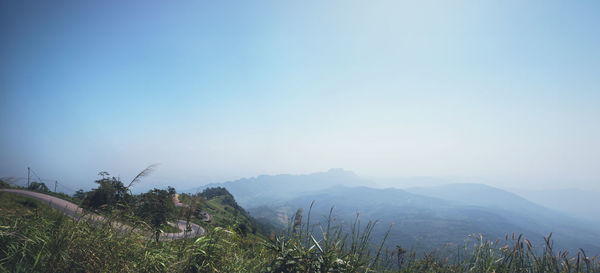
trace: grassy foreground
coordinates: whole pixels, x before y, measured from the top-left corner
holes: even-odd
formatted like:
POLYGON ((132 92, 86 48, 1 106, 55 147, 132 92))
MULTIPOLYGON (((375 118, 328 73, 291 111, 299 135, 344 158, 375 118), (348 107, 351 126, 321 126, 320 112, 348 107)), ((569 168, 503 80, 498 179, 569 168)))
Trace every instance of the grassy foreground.
POLYGON ((506 242, 488 242, 476 237, 463 250, 465 256, 459 260, 448 259, 432 253, 421 255, 407 252, 399 247, 392 250, 385 250, 382 245, 370 245, 370 236, 374 223, 362 225, 356 223, 345 232, 341 227, 333 225, 331 220, 326 226, 316 226, 310 223, 310 211, 304 222, 300 210, 285 234, 263 238, 251 234, 243 235, 228 227, 210 227, 207 235, 201 238, 162 242, 158 242, 141 234, 131 232, 125 233, 114 230, 108 225, 100 226, 83 221, 74 221, 33 199, 7 193, 0 193, 0 272, 7 272, 600 272, 600 263, 597 259, 586 257, 582 251, 573 255, 553 252, 550 239, 543 253, 536 254, 528 241, 519 236, 507 238, 506 242))

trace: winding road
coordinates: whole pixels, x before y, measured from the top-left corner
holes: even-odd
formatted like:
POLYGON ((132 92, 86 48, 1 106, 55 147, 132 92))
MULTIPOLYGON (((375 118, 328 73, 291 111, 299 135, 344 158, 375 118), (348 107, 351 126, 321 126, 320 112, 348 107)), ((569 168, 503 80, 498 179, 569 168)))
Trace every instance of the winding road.
MULTIPOLYGON (((97 214, 84 211, 84 209, 71 202, 46 194, 24 190, 10 189, 0 189, 0 192, 8 192, 22 195, 34 198, 46 203, 51 207, 77 220, 82 219, 97 223, 107 222, 106 218, 97 214)), ((182 231, 178 233, 161 233, 159 240, 164 241, 197 237, 205 234, 205 229, 195 223, 189 222, 189 229, 187 229, 187 221, 183 220, 177 220, 177 222, 170 222, 169 225, 176 226, 182 231)), ((121 223, 113 223, 113 226, 125 231, 133 229, 129 226, 121 223)), ((140 231, 137 228, 136 231, 140 231)))

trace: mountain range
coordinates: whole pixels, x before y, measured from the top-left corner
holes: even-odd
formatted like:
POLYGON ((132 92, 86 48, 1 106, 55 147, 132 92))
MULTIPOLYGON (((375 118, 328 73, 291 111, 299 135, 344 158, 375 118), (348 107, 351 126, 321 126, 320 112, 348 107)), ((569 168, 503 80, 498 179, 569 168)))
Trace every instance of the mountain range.
POLYGON ((333 169, 326 172, 303 175, 266 175, 221 183, 210 184, 191 190, 195 191, 210 187, 225 187, 252 216, 261 222, 282 228, 286 227, 289 220, 299 208, 304 208, 306 214, 312 202, 311 218, 322 223, 326 221, 332 206, 334 223, 348 226, 356 220, 357 214, 363 225, 369 221, 378 221, 377 227, 373 232, 373 243, 381 242, 389 226, 392 226, 386 244, 390 247, 400 246, 420 251, 428 251, 445 246, 450 250, 463 246, 468 236, 472 234, 480 234, 488 240, 504 239, 507 234, 522 233, 537 246, 542 247, 543 238, 552 232, 556 247, 573 252, 582 247, 588 254, 600 254, 600 232, 597 223, 564 210, 557 210, 531 201, 514 193, 482 184, 461 183, 429 187, 415 187, 403 189, 393 188, 378 189, 369 187, 369 180, 360 177, 351 172, 340 169, 333 169))

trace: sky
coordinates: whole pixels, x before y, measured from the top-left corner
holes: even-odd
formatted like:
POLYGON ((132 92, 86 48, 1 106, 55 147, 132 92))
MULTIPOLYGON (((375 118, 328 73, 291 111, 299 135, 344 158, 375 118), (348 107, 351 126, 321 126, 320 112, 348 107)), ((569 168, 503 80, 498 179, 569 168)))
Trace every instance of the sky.
POLYGON ((600 190, 600 16, 600 1, 51 1, 3 1, 0 7, 0 177, 26 177, 28 165, 43 179, 55 180, 69 188, 92 188, 99 171, 106 171, 128 181, 149 164, 159 164, 152 176, 145 178, 143 187, 171 185, 182 188, 264 174, 294 173, 300 175, 340 167, 366 177, 412 177, 417 176, 467 178, 500 186, 538 189, 557 188, 584 188, 600 190))

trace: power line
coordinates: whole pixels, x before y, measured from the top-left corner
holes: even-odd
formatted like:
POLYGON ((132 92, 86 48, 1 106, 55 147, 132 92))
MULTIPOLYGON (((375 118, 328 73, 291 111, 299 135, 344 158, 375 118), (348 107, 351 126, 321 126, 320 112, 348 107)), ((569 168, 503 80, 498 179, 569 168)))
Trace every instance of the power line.
POLYGON ((70 187, 60 183, 61 182, 56 181, 57 184, 66 189, 73 192, 74 192, 78 191, 72 188, 70 188, 70 187))
MULTIPOLYGON (((76 190, 59 182, 55 179, 42 179, 32 168, 28 167, 28 177, 30 172, 34 174, 37 179, 40 183, 45 183, 42 181, 49 182, 53 182, 55 183, 54 187, 56 193, 58 186, 60 186, 68 191, 74 192, 78 191, 76 190)), ((27 181, 29 182, 29 177, 28 178, 27 176, 27 181)), ((25 179, 23 178, 16 178, 19 179, 25 179)), ((27 185, 27 187, 29 187, 29 183, 27 185)))
POLYGON ((39 177, 35 171, 34 172, 32 168, 31 171, 38 179, 40 183, 41 182, 42 182, 41 178, 39 177))

